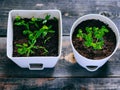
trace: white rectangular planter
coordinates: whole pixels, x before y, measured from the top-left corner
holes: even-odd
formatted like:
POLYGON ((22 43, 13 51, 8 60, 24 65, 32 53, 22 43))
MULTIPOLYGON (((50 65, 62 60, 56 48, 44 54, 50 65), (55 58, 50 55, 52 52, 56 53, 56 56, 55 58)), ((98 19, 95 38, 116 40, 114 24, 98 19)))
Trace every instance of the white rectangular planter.
POLYGON ((45 68, 50 68, 54 67, 59 59, 60 55, 61 55, 62 41, 62 23, 61 12, 58 10, 13 10, 9 12, 8 22, 7 33, 7 54, 8 58, 9 58, 19 66, 23 68, 29 68, 31 70, 41 70, 45 68), (15 16, 19 15, 20 16, 26 18, 32 18, 34 16, 36 18, 44 18, 47 14, 51 15, 51 19, 52 17, 56 17, 59 21, 59 45, 58 56, 44 56, 46 57, 42 56, 22 57, 14 57, 12 56, 13 52, 13 22, 15 18, 15 16))

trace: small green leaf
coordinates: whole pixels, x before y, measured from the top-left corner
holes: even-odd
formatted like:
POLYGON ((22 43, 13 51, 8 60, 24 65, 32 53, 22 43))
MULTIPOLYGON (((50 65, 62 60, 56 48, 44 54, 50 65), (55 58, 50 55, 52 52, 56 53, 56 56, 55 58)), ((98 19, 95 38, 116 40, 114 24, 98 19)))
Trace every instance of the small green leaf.
POLYGON ((87 41, 85 41, 84 44, 86 47, 90 47, 92 43, 93 42, 87 41))
POLYGON ((22 54, 26 54, 25 53, 22 48, 18 48, 18 50, 17 50, 19 54, 24 55, 22 54))
POLYGON ((106 33, 110 31, 104 26, 103 25, 101 29, 105 32, 106 32, 106 33))
POLYGON ((29 38, 31 41, 34 37, 33 34, 29 34, 29 38))
POLYGON ((47 22, 47 20, 45 20, 41 23, 46 24, 47 22))
POLYGON ((24 24, 20 22, 15 22, 15 26, 16 25, 20 26, 24 24))
POLYGON ((47 29, 49 28, 45 25, 41 28, 43 29, 47 29))
POLYGON ((44 45, 50 38, 52 37, 48 37, 48 38, 44 40, 44 45))
POLYGON ((40 27, 38 25, 35 21, 35 25, 38 29, 40 27))
POLYGON ((43 38, 47 35, 47 32, 43 32, 43 34, 42 32, 43 38))
POLYGON ((41 28, 40 30, 36 32, 35 37, 36 38, 40 37, 40 35, 44 32, 41 28))
POLYGON ((17 47, 22 47, 22 45, 20 44, 16 44, 17 47))
POLYGON ((55 17, 53 17, 53 20, 57 21, 58 19, 55 17))
POLYGON ((24 48, 25 47, 28 47, 28 44, 27 43, 23 43, 24 48))
POLYGON ((28 44, 32 45, 30 44, 32 44, 30 40, 29 39, 28 44))
POLYGON ((33 33, 29 30, 24 30, 23 33, 24 35, 33 33))
POLYGON ((15 25, 22 26, 20 25, 25 25, 25 24, 24 20, 23 20, 19 22, 15 22, 15 25))
POLYGON ((45 24, 46 24, 48 20, 49 20, 51 15, 46 15, 46 16, 42 23, 45 24))
POLYGON ((92 30, 92 27, 86 27, 87 34, 88 32, 89 34, 92 30))
POLYGON ((76 36, 77 38, 81 37, 78 33, 76 36))
POLYGON ((82 29, 79 29, 77 34, 76 37, 81 38, 79 37, 83 37, 84 34, 82 33, 82 29))
POLYGON ((38 47, 37 46, 33 46, 34 49, 38 49, 38 47))
POLYGON ((32 21, 34 22, 37 21, 37 18, 32 17, 31 20, 32 21))
POLYGON ((45 47, 41 46, 39 48, 44 50, 43 54, 47 54, 48 52, 48 51, 45 47))
POLYGON ((50 29, 52 28, 52 25, 51 25, 47 28, 50 29))
POLYGON ((16 16, 15 19, 17 21, 21 20, 21 17, 20 16, 16 16))
POLYGON ((56 32, 52 30, 50 30, 47 32, 54 33, 56 32))
POLYGON ((93 31, 96 32, 100 29, 97 27, 93 27, 93 31))
POLYGON ((46 15, 45 19, 48 20, 49 20, 51 15, 46 15))
POLYGON ((30 53, 32 54, 36 53, 32 50, 30 50, 30 53))

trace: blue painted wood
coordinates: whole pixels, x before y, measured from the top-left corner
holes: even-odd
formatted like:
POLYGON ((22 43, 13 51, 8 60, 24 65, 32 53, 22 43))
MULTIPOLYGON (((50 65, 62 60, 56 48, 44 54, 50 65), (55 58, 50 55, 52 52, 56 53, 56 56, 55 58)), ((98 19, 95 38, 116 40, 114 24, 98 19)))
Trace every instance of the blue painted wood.
POLYGON ((120 70, 119 72, 120 64, 120 49, 117 50, 117 51, 104 66, 97 71, 92 73, 84 69, 76 63, 74 62, 76 61, 67 60, 67 57, 72 55, 72 51, 69 40, 69 35, 71 27, 74 21, 78 18, 86 14, 88 14, 95 13, 104 15, 108 17, 114 21, 120 31, 120 0, 0 0, 0 52, 0 90, 119 90, 120 88, 120 70), (7 28, 8 12, 13 9, 30 10, 60 9, 62 13, 63 23, 63 48, 61 57, 55 68, 51 69, 46 69, 42 71, 31 71, 27 69, 22 69, 19 67, 17 65, 7 58, 6 53, 6 36, 7 28))

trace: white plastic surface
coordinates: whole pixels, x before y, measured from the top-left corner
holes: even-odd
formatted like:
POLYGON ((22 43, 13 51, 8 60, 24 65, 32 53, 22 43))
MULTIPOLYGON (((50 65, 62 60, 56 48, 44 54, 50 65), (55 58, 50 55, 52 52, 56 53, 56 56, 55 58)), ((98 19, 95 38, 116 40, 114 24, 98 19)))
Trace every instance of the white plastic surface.
POLYGON ((9 58, 19 66, 23 68, 29 68, 31 70, 41 70, 45 68, 50 68, 54 67, 59 59, 60 55, 61 55, 62 43, 62 21, 61 12, 58 10, 13 10, 9 12, 8 22, 7 33, 7 54, 8 58, 9 58), (48 14, 52 15, 50 16, 52 17, 50 18, 55 17, 59 20, 59 47, 58 45, 59 49, 58 56, 50 56, 46 57, 48 56, 43 57, 45 56, 24 57, 14 57, 12 56, 13 52, 13 20, 16 18, 14 17, 18 15, 24 18, 29 18, 34 17, 32 16, 39 18, 37 17, 43 18, 48 14), (43 64, 43 67, 41 68, 30 68, 30 64, 35 64, 33 63, 38 63, 43 64))
POLYGON ((107 62, 107 61, 116 51, 119 45, 119 33, 118 29, 114 23, 108 18, 104 16, 97 14, 90 14, 83 16, 76 20, 72 26, 70 34, 70 43, 71 43, 74 55, 78 63, 79 64, 83 67, 87 69, 89 71, 95 71, 107 62), (72 35, 74 31, 74 30, 78 24, 82 22, 83 21, 88 20, 89 19, 96 19, 101 21, 109 25, 110 28, 112 29, 116 36, 117 41, 115 50, 114 51, 112 54, 105 58, 100 60, 99 58, 99 60, 95 60, 89 59, 79 54, 75 48, 74 47, 72 41, 72 35), (92 69, 91 69, 86 66, 96 66, 96 68, 92 69))

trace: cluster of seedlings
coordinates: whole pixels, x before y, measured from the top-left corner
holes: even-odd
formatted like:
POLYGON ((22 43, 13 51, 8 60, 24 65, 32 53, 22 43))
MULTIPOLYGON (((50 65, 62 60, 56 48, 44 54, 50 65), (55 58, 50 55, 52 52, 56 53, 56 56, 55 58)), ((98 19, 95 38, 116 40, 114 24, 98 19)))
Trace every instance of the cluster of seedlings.
POLYGON ((103 36, 106 35, 104 34, 109 32, 109 30, 104 26, 100 27, 102 28, 96 27, 87 27, 85 28, 86 34, 85 32, 84 34, 82 29, 79 29, 77 34, 76 37, 80 39, 81 42, 84 38, 84 46, 89 47, 91 47, 96 50, 102 49, 104 44, 104 40, 103 36))
POLYGON ((76 27, 74 33, 73 31, 72 41, 75 48, 79 53, 87 58, 92 59, 101 59, 108 56, 113 52, 116 45, 116 40, 115 35, 111 28, 106 24, 98 20, 92 19, 88 20, 82 22, 76 27))
MULTIPOLYGON (((34 51, 39 51, 36 53, 40 53, 37 55, 45 56, 49 54, 50 53, 51 53, 48 49, 51 47, 47 46, 47 44, 49 45, 51 41, 49 40, 51 40, 57 36, 58 38, 58 31, 57 33, 58 27, 58 22, 57 18, 53 17, 55 18, 52 18, 52 20, 50 15, 46 15, 44 19, 40 18, 37 18, 33 17, 29 19, 20 17, 21 16, 16 16, 14 22, 14 29, 15 35, 14 35, 15 37, 14 38, 16 41, 14 41, 14 45, 16 49, 15 53, 20 54, 17 56, 21 55, 19 56, 30 56, 35 55, 36 52, 34 51), (22 34, 21 38, 26 39, 26 42, 22 42, 22 43, 17 42, 17 37, 16 36, 20 37, 18 35, 19 33, 17 32, 23 33, 22 34), (20 29, 19 30, 21 31, 18 31, 18 28, 22 28, 20 29), (38 52, 41 51, 43 52, 38 52)), ((58 44, 57 42, 56 44, 58 44)))

